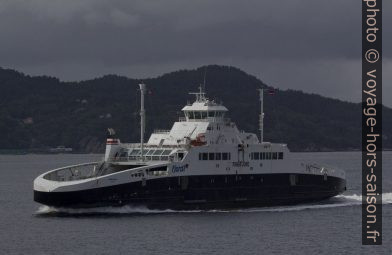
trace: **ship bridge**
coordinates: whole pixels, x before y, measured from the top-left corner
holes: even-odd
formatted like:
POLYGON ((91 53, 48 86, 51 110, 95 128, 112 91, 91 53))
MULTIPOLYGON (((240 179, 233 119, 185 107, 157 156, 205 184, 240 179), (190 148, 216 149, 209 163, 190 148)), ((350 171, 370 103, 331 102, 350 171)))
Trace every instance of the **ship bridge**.
POLYGON ((179 121, 174 123, 171 129, 165 132, 156 132, 152 133, 147 144, 157 146, 173 146, 190 143, 197 146, 208 144, 221 144, 254 143, 258 143, 257 137, 253 134, 245 133, 238 130, 235 124, 225 117, 226 112, 228 112, 227 108, 213 100, 208 99, 200 86, 199 92, 193 93, 189 93, 196 95, 196 100, 191 104, 189 104, 182 108, 185 116, 179 119, 179 121))
POLYGON ((192 122, 192 121, 199 122, 203 121, 212 122, 223 122, 225 114, 228 110, 227 108, 222 105, 217 103, 213 100, 209 100, 205 95, 205 91, 204 93, 201 86, 199 88, 199 92, 194 93, 190 93, 196 95, 196 101, 192 104, 185 106, 182 110, 185 116, 185 120, 192 122))

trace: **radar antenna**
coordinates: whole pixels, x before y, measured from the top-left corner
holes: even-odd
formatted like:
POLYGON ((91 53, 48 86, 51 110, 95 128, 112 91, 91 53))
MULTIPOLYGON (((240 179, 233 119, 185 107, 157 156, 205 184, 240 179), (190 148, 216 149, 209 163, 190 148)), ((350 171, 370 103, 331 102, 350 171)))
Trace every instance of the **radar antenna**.
POLYGON ((207 100, 205 90, 204 92, 203 87, 201 84, 199 87, 199 92, 194 92, 188 93, 194 95, 196 96, 196 102, 203 102, 207 100))

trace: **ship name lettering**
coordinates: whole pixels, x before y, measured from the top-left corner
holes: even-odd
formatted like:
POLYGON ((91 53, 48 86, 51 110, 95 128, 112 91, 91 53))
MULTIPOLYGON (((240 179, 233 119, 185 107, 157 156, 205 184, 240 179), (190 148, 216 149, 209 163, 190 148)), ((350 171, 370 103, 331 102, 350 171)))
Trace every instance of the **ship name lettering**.
POLYGON ((184 172, 186 167, 185 165, 183 166, 177 166, 173 165, 172 168, 172 172, 175 173, 180 172, 184 172))
POLYGON ((249 162, 241 161, 237 161, 239 162, 232 162, 234 167, 249 167, 249 162))

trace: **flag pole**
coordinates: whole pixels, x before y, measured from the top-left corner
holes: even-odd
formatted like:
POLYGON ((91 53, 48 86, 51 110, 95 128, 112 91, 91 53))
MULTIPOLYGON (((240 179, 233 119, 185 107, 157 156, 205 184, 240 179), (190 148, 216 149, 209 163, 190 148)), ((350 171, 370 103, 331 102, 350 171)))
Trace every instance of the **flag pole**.
POLYGON ((144 140, 145 122, 145 117, 144 98, 146 89, 146 85, 144 84, 139 84, 141 95, 141 101, 140 118, 141 116, 140 125, 140 141, 141 157, 141 161, 144 161, 144 140))
POLYGON ((263 106, 263 101, 264 89, 259 89, 260 101, 260 109, 259 122, 260 138, 260 143, 264 142, 263 141, 263 123, 264 125, 263 121, 264 117, 263 106))

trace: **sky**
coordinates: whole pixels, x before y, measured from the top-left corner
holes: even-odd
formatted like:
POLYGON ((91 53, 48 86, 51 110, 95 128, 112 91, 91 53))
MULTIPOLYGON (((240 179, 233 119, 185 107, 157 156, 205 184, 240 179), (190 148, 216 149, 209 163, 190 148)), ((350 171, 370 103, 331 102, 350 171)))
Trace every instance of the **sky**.
MULTIPOLYGON (((358 103, 361 98, 361 0, 243 0, 97 0, 0 0, 0 67, 12 68, 30 75, 51 75, 67 82, 94 78, 109 74, 125 75, 131 78, 155 77, 179 69, 190 69, 209 64, 215 64, 235 66, 259 78, 267 84, 282 89, 295 89, 358 103)), ((385 105, 392 107, 392 1, 383 1, 383 99, 385 105)))

